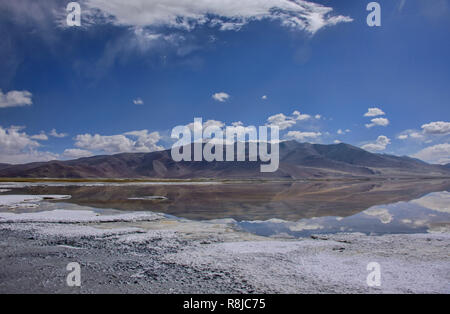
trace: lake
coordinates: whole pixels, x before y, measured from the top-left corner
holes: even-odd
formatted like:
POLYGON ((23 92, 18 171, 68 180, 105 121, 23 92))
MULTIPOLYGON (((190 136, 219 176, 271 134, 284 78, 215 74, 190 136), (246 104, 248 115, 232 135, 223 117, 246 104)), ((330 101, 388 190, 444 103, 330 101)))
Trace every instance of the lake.
MULTIPOLYGON (((448 228, 450 221, 450 180, 396 180, 378 181, 370 180, 271 182, 227 182, 171 183, 69 183, 55 182, 21 183, 0 183, 0 194, 34 194, 38 195, 55 194, 71 195, 71 199, 51 203, 53 208, 76 208, 80 206, 102 210, 113 209, 119 211, 149 211, 163 213, 176 218, 195 220, 207 220, 228 219, 238 228, 260 235, 269 236, 301 237, 313 234, 344 232, 361 232, 367 234, 406 233, 420 233, 448 228)), ((15 209, 16 212, 48 210, 49 206, 43 205, 32 209, 15 209)))

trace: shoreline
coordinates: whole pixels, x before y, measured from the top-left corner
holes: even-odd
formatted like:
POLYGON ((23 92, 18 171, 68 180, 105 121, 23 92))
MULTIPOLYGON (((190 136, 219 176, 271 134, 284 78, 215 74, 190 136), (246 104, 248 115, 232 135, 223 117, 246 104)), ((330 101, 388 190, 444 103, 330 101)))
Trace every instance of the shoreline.
POLYGON ((209 293, 450 293, 450 257, 447 253, 450 247, 450 233, 404 234, 373 236, 352 233, 342 234, 320 235, 310 238, 288 239, 264 237, 233 229, 224 221, 203 221, 177 220, 151 213, 104 215, 88 211, 75 211, 71 217, 64 219, 59 211, 49 211, 30 219, 30 214, 15 214, 15 219, 0 218, 0 293, 209 293), (67 287, 66 282, 66 264, 77 261, 81 266, 82 287, 67 287), (368 287, 366 281, 368 273, 366 267, 369 262, 378 262, 381 266, 381 287, 368 287))
POLYGON ((260 183, 284 183, 307 182, 336 182, 381 181, 389 181, 428 180, 446 180, 450 179, 450 176, 383 176, 385 177, 377 176, 373 177, 361 176, 356 176, 354 177, 336 177, 289 179, 278 179, 274 178, 270 179, 253 178, 249 179, 239 179, 241 178, 230 179, 195 178, 187 179, 155 178, 40 178, 0 177, 0 183, 127 183, 131 184, 136 183, 217 183, 226 184, 247 183, 251 182, 260 183))

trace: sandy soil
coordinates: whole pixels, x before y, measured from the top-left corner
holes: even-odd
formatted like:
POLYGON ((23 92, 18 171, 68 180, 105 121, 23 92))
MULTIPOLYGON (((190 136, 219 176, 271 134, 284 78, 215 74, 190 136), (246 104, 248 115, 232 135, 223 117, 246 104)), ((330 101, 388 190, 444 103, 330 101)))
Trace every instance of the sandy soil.
POLYGON ((203 222, 170 219, 158 214, 146 213, 135 213, 107 215, 86 211, 75 211, 66 219, 61 211, 22 214, 0 213, 0 293, 44 292, 57 293, 450 293, 450 233, 400 235, 368 236, 357 234, 339 234, 294 240, 261 237, 234 230, 226 220, 203 222), (66 265, 71 262, 78 262, 81 266, 82 287, 68 287, 66 283, 66 265), (366 279, 369 272, 366 268, 369 262, 378 262, 381 267, 381 287, 368 287, 366 279))

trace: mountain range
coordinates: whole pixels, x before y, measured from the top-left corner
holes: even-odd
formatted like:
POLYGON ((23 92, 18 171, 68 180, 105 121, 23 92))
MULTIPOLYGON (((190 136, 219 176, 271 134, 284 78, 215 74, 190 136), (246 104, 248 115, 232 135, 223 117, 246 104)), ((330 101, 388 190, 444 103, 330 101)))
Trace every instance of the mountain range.
MULTIPOLYGON (((351 145, 342 143, 338 144, 328 145, 301 143, 294 141, 280 142, 280 160, 279 169, 273 173, 260 173, 260 162, 225 162, 187 161, 177 162, 173 161, 170 150, 147 153, 124 153, 113 155, 102 155, 65 161, 59 161, 39 162, 17 165, 0 164, 0 177, 19 178, 134 178, 145 179, 149 178, 164 179, 296 179, 360 178, 365 177, 371 178, 430 177, 450 177, 450 164, 444 165, 432 165, 411 157, 372 153, 351 145)), ((245 150, 248 157, 248 143, 245 150)))

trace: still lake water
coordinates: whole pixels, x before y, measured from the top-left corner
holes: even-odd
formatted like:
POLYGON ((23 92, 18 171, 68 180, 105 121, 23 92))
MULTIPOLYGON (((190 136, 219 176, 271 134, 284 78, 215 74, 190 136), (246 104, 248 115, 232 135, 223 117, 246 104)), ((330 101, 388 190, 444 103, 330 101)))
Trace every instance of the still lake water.
MULTIPOLYGON (((169 216, 193 220, 226 220, 239 229, 266 236, 301 237, 313 234, 345 232, 361 232, 367 234, 406 233, 419 233, 448 230, 450 225, 450 180, 421 180, 358 181, 316 181, 259 183, 255 182, 229 183, 203 183, 199 184, 173 183, 107 184, 101 183, 53 183, 49 182, 35 183, 0 183, 0 194, 57 194, 72 195, 71 199, 52 203, 56 208, 88 207, 101 210, 110 209, 121 211, 150 211, 164 213, 169 216)), ((44 210, 44 207, 32 210, 44 210)))

